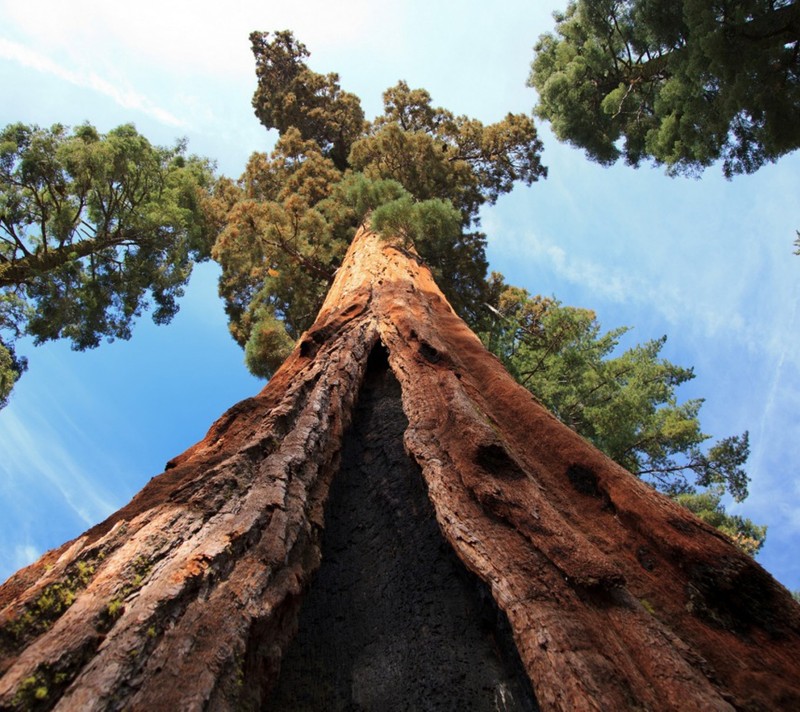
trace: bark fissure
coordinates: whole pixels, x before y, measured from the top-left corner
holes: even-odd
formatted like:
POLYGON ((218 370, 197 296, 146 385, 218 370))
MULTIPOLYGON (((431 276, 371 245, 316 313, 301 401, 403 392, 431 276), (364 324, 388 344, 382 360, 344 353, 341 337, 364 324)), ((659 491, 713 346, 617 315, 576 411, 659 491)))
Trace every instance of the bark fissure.
POLYGON ((402 438, 407 423, 400 402, 400 387, 381 358, 382 347, 375 347, 352 426, 345 438, 341 468, 334 478, 326 507, 321 564, 300 609, 299 631, 282 665, 279 683, 266 708, 273 710, 405 710, 410 709, 537 710, 536 704, 502 614, 490 602, 492 598, 482 582, 466 572, 439 531, 419 468, 405 453, 402 438))

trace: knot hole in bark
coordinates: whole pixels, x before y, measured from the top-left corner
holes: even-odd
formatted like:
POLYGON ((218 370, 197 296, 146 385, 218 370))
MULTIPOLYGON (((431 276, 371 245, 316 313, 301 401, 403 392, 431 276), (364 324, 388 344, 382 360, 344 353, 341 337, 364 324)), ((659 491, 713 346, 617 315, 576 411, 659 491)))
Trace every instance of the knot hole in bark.
POLYGON ((690 578, 686 588, 688 610, 712 626, 732 631, 743 637, 748 635, 753 627, 762 627, 772 639, 779 639, 794 631, 800 630, 800 618, 794 605, 786 607, 776 595, 776 584, 767 573, 753 562, 742 555, 742 559, 724 556, 715 562, 694 564, 688 568, 690 578))
POLYGON ((598 499, 602 501, 603 508, 614 512, 615 508, 608 494, 601 485, 595 472, 588 467, 578 464, 571 464, 567 470, 567 476, 572 486, 578 493, 598 499))
POLYGON ((436 348, 418 335, 416 331, 413 328, 409 333, 409 340, 418 342, 417 351, 422 358, 432 364, 436 364, 442 361, 444 357, 442 353, 436 348))
POLYGON ((320 346, 325 343, 336 330, 335 324, 328 324, 316 329, 309 330, 303 339, 300 344, 300 354, 302 357, 311 358, 315 356, 320 346))
POLYGON ((476 454, 475 461, 480 467, 496 477, 515 480, 524 478, 526 474, 522 468, 500 443, 480 444, 476 454))
POLYGON ((421 341, 419 347, 418 352, 424 359, 433 364, 439 363, 441 361, 442 357, 439 351, 434 347, 424 341, 421 341))

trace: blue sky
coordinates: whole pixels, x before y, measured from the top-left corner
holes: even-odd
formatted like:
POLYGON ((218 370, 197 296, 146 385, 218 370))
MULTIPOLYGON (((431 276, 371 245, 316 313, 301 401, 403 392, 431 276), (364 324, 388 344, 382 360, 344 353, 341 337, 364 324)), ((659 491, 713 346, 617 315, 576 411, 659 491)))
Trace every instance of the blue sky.
MULTIPOLYGON (((800 258, 793 255, 794 230, 800 227, 800 155, 793 155, 754 174, 726 182, 716 167, 697 179, 668 179, 660 169, 603 168, 588 162, 580 151, 557 143, 542 126, 549 179, 506 196, 483 214, 491 267, 533 293, 553 294, 565 303, 594 309, 604 327, 633 326, 627 344, 668 335, 664 355, 678 364, 695 367, 696 378, 681 391, 682 398, 705 397, 701 420, 705 431, 719 438, 749 429, 751 436, 751 498, 733 509, 769 526, 768 541, 758 560, 786 586, 800 590, 800 420, 800 258)), ((429 90, 437 104, 491 123, 511 111, 531 111, 536 95, 524 85, 536 36, 552 28, 551 14, 566 2, 505 2, 494 8, 484 1, 375 3, 364 0, 285 2, 138 2, 134 10, 100 0, 28 0, 24 3, 1 0, 0 5, 0 125, 20 121, 42 125, 91 122, 104 131, 130 121, 155 143, 168 144, 186 136, 191 151, 216 159, 220 172, 238 177, 251 151, 268 150, 274 140, 255 120, 249 103, 256 82, 247 37, 251 30, 292 29, 312 52, 310 63, 318 72, 338 71, 344 88, 361 96, 368 117, 379 112, 382 91, 400 79, 429 90)), ((48 549, 78 534, 123 504, 172 457, 202 437, 212 422, 226 409, 262 386, 244 370, 241 351, 228 336, 213 264, 198 267, 174 323, 161 328, 142 318, 130 342, 116 342, 87 353, 72 353, 65 343, 20 347, 31 363, 0 419, 0 580, 48 549)))

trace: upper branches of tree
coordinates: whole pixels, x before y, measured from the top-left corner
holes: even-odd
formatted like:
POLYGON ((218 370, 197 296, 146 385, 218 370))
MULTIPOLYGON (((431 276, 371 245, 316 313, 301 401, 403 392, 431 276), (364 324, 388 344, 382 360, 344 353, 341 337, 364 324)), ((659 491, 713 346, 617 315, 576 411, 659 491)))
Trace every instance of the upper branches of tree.
POLYGON ((602 335, 591 311, 562 307, 552 300, 529 297, 525 291, 506 286, 499 276, 487 281, 484 236, 475 231, 480 206, 492 203, 518 181, 529 184, 546 174, 539 160, 541 146, 529 116, 511 114, 490 127, 433 105, 429 93, 401 82, 384 93, 384 113, 367 123, 357 97, 341 89, 337 74, 320 75, 306 67, 307 51, 289 32, 251 34, 259 83, 252 103, 262 124, 280 134, 272 154, 254 153, 239 182, 219 181, 212 200, 220 232, 213 254, 223 269, 220 285, 234 338, 245 348, 247 365, 255 373, 269 378, 313 319, 357 226, 368 215, 374 228, 405 236, 425 259, 452 304, 518 378, 560 418, 624 466, 668 493, 682 496, 699 513, 735 534, 752 553, 764 542, 765 529, 726 514, 717 487, 741 500, 748 491, 743 466, 748 454, 747 434, 728 438, 709 448, 697 418, 701 400, 678 403, 674 390, 694 374, 659 357, 663 339, 611 356, 624 329, 602 335))
POLYGON ((287 31, 274 33, 256 32, 251 35, 258 85, 252 102, 257 116, 266 128, 278 130, 279 138, 272 154, 255 153, 239 182, 220 181, 211 200, 221 233, 213 252, 223 269, 220 285, 234 338, 245 348, 248 365, 253 372, 268 377, 286 355, 296 337, 311 324, 355 230, 371 210, 372 223, 405 233, 437 276, 438 282, 459 313, 470 321, 479 319, 487 267, 483 235, 476 230, 480 205, 493 202, 519 181, 529 184, 547 174, 540 161, 541 144, 529 116, 511 114, 491 126, 432 105, 430 94, 401 82, 384 93, 384 113, 371 122, 365 120, 358 97, 341 89, 337 74, 318 74, 307 67, 308 50, 287 31))
POLYGON ((102 339, 129 338, 133 321, 152 305, 154 322, 167 323, 178 310, 177 299, 189 277, 194 260, 208 258, 213 235, 203 209, 203 195, 213 181, 212 168, 206 160, 187 156, 183 143, 173 148, 154 147, 129 124, 103 135, 87 123, 71 131, 60 124, 47 129, 15 123, 0 131, 0 404, 4 404, 11 388, 25 366, 25 360, 16 356, 12 345, 20 335, 30 335, 36 344, 59 338, 69 339, 76 350, 96 347, 102 339))
POLYGON ((670 173, 695 173, 721 159, 725 176, 751 172, 800 147, 800 2, 784 0, 724 0, 712 3, 700 0, 572 0, 564 13, 556 14, 556 31, 538 38, 529 83, 540 93, 536 114, 550 121, 557 138, 584 148, 591 159, 609 165, 621 157, 634 167, 647 158, 666 166, 670 173))

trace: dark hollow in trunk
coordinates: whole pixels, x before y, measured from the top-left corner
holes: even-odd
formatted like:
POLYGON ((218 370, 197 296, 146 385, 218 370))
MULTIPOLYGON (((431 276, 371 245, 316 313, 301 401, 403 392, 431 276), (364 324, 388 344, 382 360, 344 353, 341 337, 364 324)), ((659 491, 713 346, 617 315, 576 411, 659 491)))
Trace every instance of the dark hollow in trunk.
POLYGON ((402 409, 400 385, 388 367, 385 350, 379 344, 373 351, 352 424, 344 440, 340 471, 334 476, 326 508, 321 565, 301 606, 298 634, 283 660, 278 685, 264 709, 280 712, 302 712, 308 710, 500 710, 532 712, 539 710, 511 636, 507 619, 496 607, 486 586, 466 570, 440 532, 419 467, 405 452, 402 440, 408 421, 402 409))

